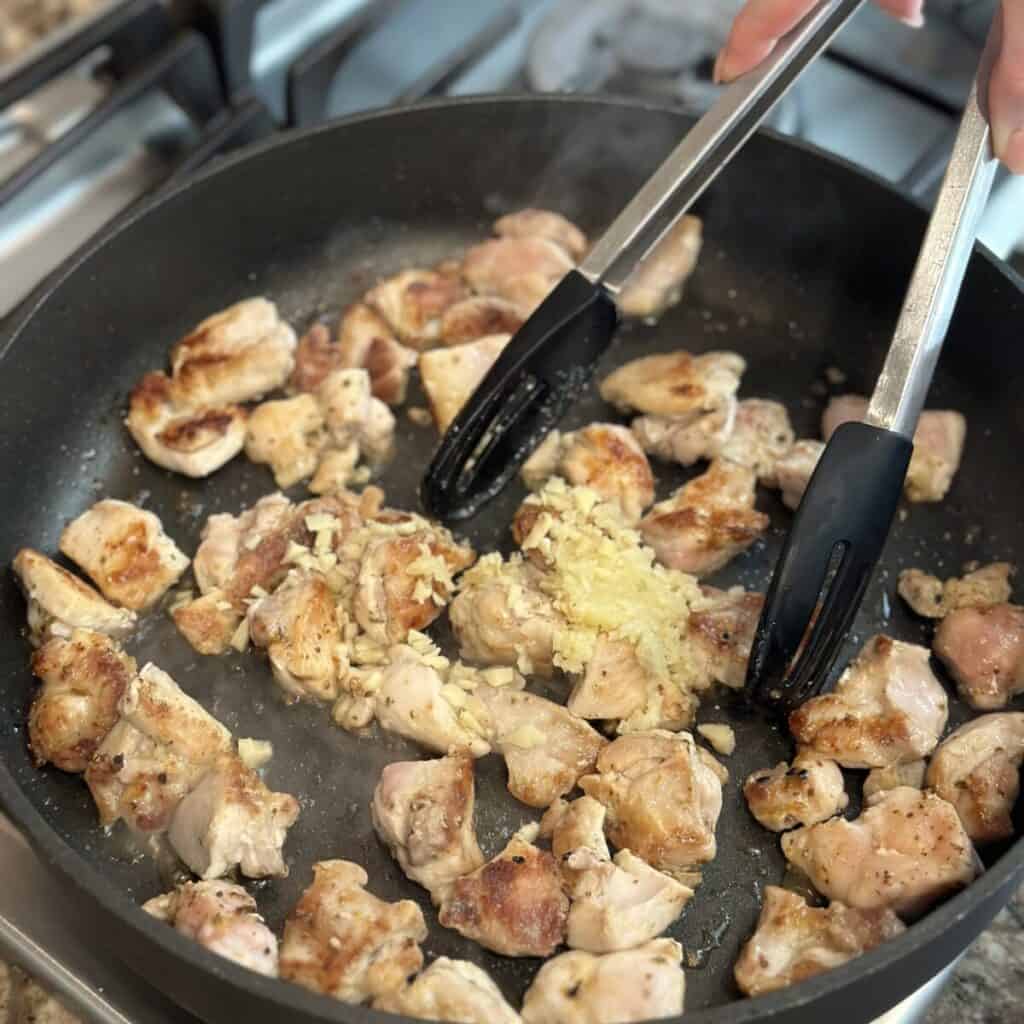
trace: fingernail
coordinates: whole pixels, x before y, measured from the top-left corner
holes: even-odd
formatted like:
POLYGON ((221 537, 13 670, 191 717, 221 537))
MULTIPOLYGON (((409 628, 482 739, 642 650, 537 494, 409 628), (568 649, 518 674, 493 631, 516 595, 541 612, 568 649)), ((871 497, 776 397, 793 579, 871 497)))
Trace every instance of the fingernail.
POLYGON ((723 71, 725 64, 725 51, 720 51, 716 59, 713 69, 712 79, 715 84, 723 84, 725 80, 723 71))
POLYGON ((1001 128, 996 124, 993 128, 993 144, 997 156, 1010 171, 1017 174, 1024 174, 1024 127, 1013 129, 1001 128))
POLYGON ((925 24, 925 19, 923 11, 918 11, 916 14, 898 19, 906 26, 916 29, 922 28, 925 24))

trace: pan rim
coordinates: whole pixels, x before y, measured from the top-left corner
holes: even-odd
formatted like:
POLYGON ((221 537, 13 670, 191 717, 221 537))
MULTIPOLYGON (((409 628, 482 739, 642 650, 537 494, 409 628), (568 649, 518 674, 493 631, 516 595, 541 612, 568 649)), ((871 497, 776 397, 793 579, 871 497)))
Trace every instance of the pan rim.
MULTIPOLYGON (((150 916, 71 847, 55 828, 48 824, 23 791, 7 764, 0 762, 0 805, 28 838, 43 861, 88 898, 166 954, 184 960, 190 967, 215 974, 231 985, 243 988, 287 1012, 308 1013, 326 1022, 361 1019, 398 1020, 395 1016, 343 1003, 275 979, 266 978, 206 950, 150 916)), ((664 105, 614 97, 503 93, 431 101, 410 107, 386 108, 355 114, 306 129, 282 133, 231 154, 200 173, 140 201, 137 206, 98 233, 56 269, 33 292, 0 333, 0 362, 6 357, 34 316, 73 274, 122 233, 194 188, 269 152, 359 124, 454 107, 514 104, 573 106, 585 108, 624 108, 670 115, 684 122, 690 119, 680 111, 664 105)), ((980 904, 1002 897, 1024 873, 1024 840, 1023 836, 979 879, 896 938, 842 966, 775 993, 687 1012, 684 1018, 694 1024, 727 1024, 771 1020, 812 1006, 819 999, 877 975, 883 969, 937 940, 945 932, 968 919, 980 904)), ((794 140, 766 130, 772 141, 796 148, 866 179, 909 202, 914 202, 905 192, 879 176, 802 140, 794 140)), ((979 244, 979 257, 1018 291, 1024 288, 1023 278, 979 244)))

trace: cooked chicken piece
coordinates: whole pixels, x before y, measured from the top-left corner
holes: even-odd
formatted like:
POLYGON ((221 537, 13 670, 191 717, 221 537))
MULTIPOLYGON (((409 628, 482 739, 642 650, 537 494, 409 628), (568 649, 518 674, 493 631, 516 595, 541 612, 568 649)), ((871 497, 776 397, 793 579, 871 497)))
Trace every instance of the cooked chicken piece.
POLYGON ((917 917, 937 901, 970 883, 983 869, 953 806, 938 796, 905 786, 884 792, 854 821, 839 818, 786 833, 782 838, 783 851, 788 860, 808 876, 816 889, 828 898, 866 911, 889 907, 902 918, 917 917))
POLYGON ((810 479, 825 448, 825 443, 814 440, 798 440, 776 460, 775 469, 776 482, 780 490, 783 503, 788 507, 795 510, 799 505, 810 479))
POLYGON ((37 765, 50 763, 67 772, 84 772, 97 748, 119 719, 119 701, 136 671, 136 660, 125 654, 107 635, 77 628, 68 639, 53 637, 34 652, 31 669, 43 684, 29 712, 29 736, 32 753, 37 765))
POLYGON ((467 250, 463 266, 463 274, 473 291, 479 294, 496 295, 511 302, 528 314, 533 312, 566 274, 574 268, 574 262, 561 246, 546 238, 532 236, 490 239, 467 250))
POLYGON ((474 695, 457 693, 458 687, 447 686, 436 668, 427 665, 414 649, 406 645, 399 645, 389 650, 389 661, 382 674, 382 678, 376 697, 376 714, 381 727, 443 754, 453 749, 466 749, 475 757, 485 756, 491 748, 485 737, 488 731, 486 711, 474 695))
POLYGON ((795 435, 785 406, 777 402, 760 399, 745 399, 738 403, 733 431, 718 453, 722 458, 735 462, 754 470, 759 481, 768 486, 777 486, 777 462, 793 447, 795 435))
POLYGON ((439 913, 440 923, 479 943, 487 949, 506 956, 550 956, 565 937, 569 902, 562 890, 557 865, 552 855, 515 835, 502 852, 472 873, 460 878, 444 891, 439 913))
POLYGON ((449 608, 450 622, 460 646, 461 656, 469 661, 489 665, 514 665, 524 672, 549 677, 553 672, 553 648, 555 633, 565 624, 562 616, 554 609, 551 599, 539 589, 537 569, 521 559, 503 561, 497 554, 483 558, 462 576, 457 594, 449 608))
POLYGON ((299 804, 290 794, 271 792, 256 772, 246 767, 235 754, 221 756, 176 808, 168 830, 169 843, 181 859, 195 874, 204 879, 218 878, 237 868, 246 877, 285 877, 288 872, 281 852, 287 833, 298 817, 299 804))
POLYGON ((588 242, 584 233, 574 224, 560 214, 544 209, 526 208, 499 218, 493 225, 495 233, 500 237, 515 238, 523 238, 534 237, 545 238, 557 244, 575 260, 579 260, 587 250, 588 242))
POLYGON ((439 343, 441 318, 448 308, 465 296, 465 289, 457 275, 442 273, 436 270, 410 269, 399 273, 379 283, 364 295, 364 302, 380 314, 403 345, 422 351, 439 343))
POLYGON ((60 550, 86 571, 108 600, 137 611, 149 608, 179 579, 189 564, 189 560, 166 534, 158 517, 127 502, 105 498, 69 523, 60 537, 60 550))
POLYGON ((1005 603, 979 608, 962 608, 947 615, 938 626, 933 641, 933 650, 955 681, 961 697, 973 707, 982 710, 996 710, 1005 706, 1012 697, 1024 690, 1024 607, 1005 603))
POLYGON ((880 634, 870 639, 855 660, 844 671, 832 693, 810 699, 789 716, 789 727, 796 740, 817 754, 836 760, 846 768, 872 768, 918 760, 934 751, 948 718, 948 697, 929 666, 930 651, 924 647, 895 640, 880 634))
POLYGON ((485 862, 476 839, 474 817, 474 762, 468 754, 459 753, 440 759, 416 762, 396 762, 385 767, 373 796, 371 812, 375 829, 409 878, 425 887, 437 901, 446 886, 481 866, 485 862))
POLYGON ((597 773, 579 779, 580 788, 608 808, 607 833, 615 847, 628 848, 656 868, 672 871, 712 860, 716 852, 715 829, 722 804, 722 786, 728 775, 710 753, 696 746, 690 734, 657 730, 621 736, 602 749, 597 759, 597 773))
POLYGON ((692 421, 700 415, 719 409, 734 397, 746 365, 745 360, 735 353, 717 351, 695 356, 686 351, 641 357, 615 369, 600 385, 600 394, 605 400, 623 411, 631 411, 692 421))
POLYGON ((697 217, 685 214, 668 232, 626 281, 617 299, 617 305, 624 316, 648 319, 656 318, 680 300, 685 283, 695 269, 702 245, 702 221, 697 217))
POLYGON ((745 994, 754 996, 783 988, 835 968, 905 931, 905 926, 889 908, 859 910, 834 901, 828 908, 811 907, 798 895, 777 886, 767 886, 764 892, 764 900, 756 930, 744 947, 734 969, 736 982, 745 994))
POLYGON ((940 744, 929 764, 926 777, 927 785, 955 807, 967 833, 977 845, 1011 837, 1015 833, 1011 815, 1019 793, 1021 764, 1024 759, 1024 712, 1005 712, 984 715, 960 727, 940 744))
POLYGON ((593 953, 606 953, 633 948, 656 938, 677 919, 693 894, 693 890, 653 868, 627 850, 618 851, 613 861, 601 861, 588 849, 572 851, 567 858, 567 865, 577 871, 567 929, 567 946, 593 953))
POLYGON ((285 923, 280 953, 280 977, 348 1003, 361 1003, 399 989, 422 967, 423 957, 419 944, 428 934, 420 907, 408 899, 389 904, 363 889, 369 878, 361 866, 344 860, 326 860, 313 865, 314 879, 285 923))
POLYGON ((372 395, 390 406, 404 403, 410 370, 416 364, 417 355, 414 349, 408 348, 396 340, 388 324, 374 309, 363 303, 358 303, 347 309, 338 327, 337 368, 364 369, 369 373, 372 395))
POLYGON ((836 762, 801 750, 793 760, 792 767, 786 762, 780 762, 773 770, 753 772, 747 779, 742 789, 751 813, 766 829, 781 832, 795 827, 815 824, 829 819, 842 812, 849 803, 841 770, 836 762))
POLYGON ((14 1013, 10 1024, 83 1024, 82 1019, 68 1010, 52 993, 45 989, 34 979, 23 975, 20 979, 20 985, 14 1000, 14 1013))
POLYGON ((278 973, 278 947, 277 938, 258 913, 256 901, 242 886, 220 880, 183 883, 172 891, 147 901, 142 909, 213 952, 261 974, 275 978, 278 973))
POLYGON ((627 719, 643 707, 652 688, 658 685, 640 662, 635 644, 627 640, 614 639, 604 635, 599 635, 583 676, 577 678, 567 702, 567 707, 573 714, 585 719, 627 719))
POLYGON ((493 750, 504 757, 509 774, 508 789, 517 799, 533 807, 546 807, 575 786, 580 777, 594 770, 598 753, 607 742, 589 725, 563 706, 528 692, 484 686, 474 692, 489 712, 492 728, 490 739, 493 750))
POLYGON ((246 411, 239 405, 193 407, 177 395, 174 383, 166 374, 154 372, 145 375, 131 392, 126 427, 145 455, 157 465, 193 478, 204 478, 216 471, 242 451, 246 436, 246 411))
POLYGON ((293 369, 296 337, 290 326, 281 320, 275 305, 262 297, 240 302, 202 321, 193 331, 174 346, 171 352, 173 388, 177 403, 194 408, 225 405, 253 400, 285 384, 293 369))
POLYGON ((958 608, 979 607, 1008 602, 1011 594, 1010 578, 1015 569, 1009 562, 995 562, 966 573, 962 578, 952 577, 944 582, 917 569, 904 570, 899 574, 898 593, 918 615, 929 618, 941 618, 958 608))
POLYGON ((633 435, 624 427, 612 424, 594 423, 577 431, 562 435, 555 431, 548 437, 556 439, 557 448, 554 453, 546 441, 523 466, 522 473, 531 488, 537 489, 552 475, 557 473, 574 485, 589 487, 603 499, 619 506, 627 523, 635 524, 654 499, 654 477, 646 457, 633 435))
POLYGON ((294 569, 276 590, 253 604, 248 613, 250 635, 254 644, 267 649, 274 678, 286 692, 296 698, 309 697, 326 701, 337 697, 340 683, 342 637, 336 613, 334 596, 323 577, 317 573, 294 569))
POLYGON ((120 702, 121 719, 106 736, 86 770, 85 777, 99 811, 101 824, 106 827, 123 818, 133 830, 145 833, 165 831, 178 804, 218 758, 231 750, 231 735, 227 729, 177 686, 172 678, 150 662, 129 682, 120 702))
POLYGON ((289 382, 290 390, 297 392, 316 392, 323 379, 332 371, 342 367, 341 350, 332 337, 329 328, 323 324, 318 323, 311 326, 305 335, 299 339, 295 353, 294 367, 289 382))
POLYGON ((512 335, 525 323, 526 315, 517 305, 497 296, 481 295, 464 299, 450 307, 442 317, 440 330, 442 343, 447 346, 457 346, 476 341, 481 338, 498 334, 512 335))
POLYGON ((604 828, 607 812, 603 804, 591 797, 585 795, 570 802, 559 800, 552 805, 541 820, 541 835, 550 834, 552 851, 560 870, 565 890, 575 900, 578 890, 587 884, 585 874, 593 865, 611 861, 611 855, 604 834, 604 828))
POLYGON ((709 602, 698 610, 691 610, 687 624, 688 636, 706 662, 706 672, 710 680, 737 689, 744 686, 751 648, 764 601, 764 594, 744 591, 741 587, 734 587, 725 592, 709 587, 703 587, 702 591, 709 602))
POLYGON ((544 964, 524 997, 522 1014, 525 1024, 627 1024, 677 1016, 684 1012, 685 980, 681 967, 682 947, 673 939, 658 939, 635 949, 598 956, 580 951, 563 953, 544 964))
POLYGON ((324 418, 316 398, 309 394, 301 394, 291 398, 265 402, 255 408, 249 416, 246 446, 246 454, 252 462, 269 465, 278 488, 287 488, 312 475, 316 469, 327 440, 324 418))
POLYGON ((137 617, 134 612, 111 605, 92 587, 39 552, 29 548, 19 550, 12 564, 27 600, 27 619, 32 642, 37 645, 54 636, 69 637, 74 629, 92 630, 119 639, 125 637, 135 628, 137 617))
MULTIPOLYGON (((960 463, 966 434, 966 420, 960 412, 927 410, 921 413, 914 437, 914 448, 904 488, 908 500, 915 502, 940 501, 945 497, 960 463)), ((855 395, 843 395, 832 399, 822 415, 822 433, 826 442, 840 423, 862 419, 867 410, 868 399, 855 395)))
POLYGON ((510 338, 510 334, 494 334, 452 348, 438 349, 422 354, 419 360, 420 376, 437 429, 443 435, 458 413, 491 368, 510 338))
POLYGON ((315 494, 335 494, 346 489, 354 474, 360 455, 359 447, 356 442, 351 442, 342 449, 330 449, 323 454, 312 478, 307 485, 309 491, 315 494))
POLYGON ((646 543, 654 549, 659 561, 668 567, 701 576, 715 572, 759 538, 771 524, 768 515, 754 510, 756 476, 752 469, 717 458, 705 472, 682 486, 667 500, 657 503, 640 521, 638 528, 646 543))
POLYGON ((646 452, 659 458, 689 466, 701 459, 711 459, 715 457, 732 434, 739 404, 734 396, 728 396, 709 412, 685 415, 681 417, 646 415, 635 418, 631 425, 632 432, 646 452))
MULTIPOLYGON (((216 655, 225 653, 231 646, 245 617, 243 612, 238 611, 225 592, 214 590, 199 597, 173 606, 171 610, 171 616, 177 628, 197 653, 205 655, 216 655)), ((248 642, 248 634, 245 633, 245 645, 239 645, 244 649, 248 642)))
POLYGON ((329 433, 332 447, 343 449, 353 442, 358 443, 361 453, 372 463, 384 462, 393 451, 395 419, 387 405, 372 395, 370 377, 365 369, 343 369, 331 372, 320 385, 317 395, 329 433))
POLYGON ((865 802, 870 803, 875 795, 902 786, 908 786, 918 789, 923 789, 927 763, 923 760, 901 764, 872 769, 865 778, 862 788, 862 797, 865 802))
POLYGON ((425 970, 402 987, 377 998, 372 1005, 374 1009, 430 1021, 451 1021, 463 1024, 523 1024, 520 1016, 505 1000, 501 992, 486 972, 474 963, 440 957, 425 970))
POLYGON ((360 562, 354 601, 354 617, 371 638, 383 643, 401 643, 411 630, 423 630, 438 617, 454 592, 453 577, 473 563, 475 555, 470 546, 458 544, 447 530, 417 518, 408 520, 413 531, 400 535, 389 535, 370 542, 360 562))

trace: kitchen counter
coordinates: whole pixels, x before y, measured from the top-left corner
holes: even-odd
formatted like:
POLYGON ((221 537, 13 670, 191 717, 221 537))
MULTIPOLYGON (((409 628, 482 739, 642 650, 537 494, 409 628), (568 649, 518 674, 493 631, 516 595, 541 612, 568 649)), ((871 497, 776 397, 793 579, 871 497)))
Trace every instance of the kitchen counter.
POLYGON ((988 930, 979 937, 958 966, 948 987, 925 1019, 925 1024, 1010 1024, 1024 1018, 1024 895, 1023 885, 1009 906, 1001 912, 988 930))

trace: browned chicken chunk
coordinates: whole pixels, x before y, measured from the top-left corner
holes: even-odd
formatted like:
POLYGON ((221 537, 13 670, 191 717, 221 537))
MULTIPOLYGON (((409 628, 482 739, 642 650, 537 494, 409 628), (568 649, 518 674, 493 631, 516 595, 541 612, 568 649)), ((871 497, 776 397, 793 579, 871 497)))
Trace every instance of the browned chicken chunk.
POLYGON ((734 587, 725 592, 709 587, 701 587, 708 603, 690 612, 687 627, 690 640, 704 658, 709 680, 737 689, 744 685, 751 648, 764 601, 764 594, 744 591, 741 587, 734 587))
POLYGON ((897 585, 899 594, 915 612, 923 617, 939 619, 959 608, 980 607, 1008 602, 1011 594, 1010 578, 1015 570, 1008 562, 995 562, 966 573, 963 577, 952 577, 943 582, 936 577, 913 568, 901 571, 897 585))
POLYGON ((424 353, 419 360, 420 376, 437 429, 443 435, 495 362, 511 336, 503 333, 489 335, 468 343, 449 348, 437 349, 424 353))
POLYGON ((401 344, 393 335, 388 323, 367 304, 357 303, 344 313, 338 329, 338 367, 364 370, 368 372, 373 396, 390 405, 401 404, 405 399, 410 369, 416 364, 417 356, 414 349, 401 344))
POLYGON ((926 784, 954 806, 970 838, 977 844, 1009 838, 1015 833, 1011 816, 1019 793, 1021 764, 1024 759, 1024 712, 1005 712, 984 715, 960 727, 939 745, 927 769, 926 784))
POLYGON ((675 224, 626 281, 617 299, 617 305, 624 316, 648 319, 655 318, 680 300, 684 285, 695 269, 702 245, 702 220, 687 213, 675 224))
POLYGON ((387 904, 364 889, 369 877, 359 865, 343 860, 326 860, 313 865, 314 879, 285 923, 280 952, 280 977, 297 984, 348 1003, 361 1003, 399 989, 422 967, 423 957, 419 944, 427 938, 427 928, 420 908, 409 899, 387 904))
POLYGON ((503 216, 496 221, 493 226, 496 236, 511 238, 525 238, 534 237, 545 238, 557 244, 575 260, 580 260, 589 245, 585 234, 574 224, 559 213, 543 209, 533 208, 526 208, 503 216))
POLYGON ((586 719, 628 719, 643 707, 652 688, 658 685, 641 663, 634 642, 599 635, 583 675, 577 677, 567 702, 568 709, 574 714, 586 719))
POLYGON ((526 320, 524 312, 514 303, 496 296, 481 295, 467 298, 456 303, 447 310, 441 320, 441 340, 447 346, 457 346, 476 341, 481 338, 496 335, 513 335, 526 320))
POLYGON ((776 886, 767 886, 764 893, 764 900, 756 930, 744 947, 734 969, 737 984, 746 995, 754 996, 784 988, 839 966, 905 931, 905 926, 889 908, 860 910, 835 901, 827 908, 811 907, 798 895, 776 886))
POLYGON ((937 627, 932 647, 954 680, 961 696, 973 707, 984 710, 996 710, 1006 706, 1011 698, 1024 690, 1024 607, 1006 603, 977 608, 962 608, 947 615, 937 627))
POLYGON ((786 833, 782 838, 783 850, 788 860, 808 876, 816 889, 828 898, 862 910, 891 909, 902 918, 914 918, 928 909, 931 905, 970 883, 980 872, 982 866, 953 806, 937 795, 902 786, 883 793, 853 822, 839 818, 786 833))
POLYGON ((304 393, 291 398, 264 402, 253 410, 248 419, 246 453, 252 462, 269 465, 277 487, 287 488, 312 475, 316 469, 328 440, 323 414, 315 397, 304 393))
POLYGON ((550 956, 565 937, 569 902, 562 890, 557 866, 553 857, 517 835, 513 837, 502 852, 472 873, 457 880, 444 892, 438 919, 443 926, 452 928, 488 949, 505 956, 550 956))
POLYGON ((295 363, 289 383, 290 389, 297 392, 315 392, 328 374, 342 366, 340 348, 332 337, 330 329, 326 325, 318 323, 312 325, 306 333, 299 339, 295 354, 295 363))
POLYGON ((470 248, 466 253, 463 268, 465 279, 476 294, 496 295, 513 303, 527 313, 532 313, 566 273, 574 267, 573 261, 562 247, 549 239, 534 235, 527 237, 506 237, 491 239, 470 248))
POLYGON ((777 463, 792 447, 795 437, 786 408, 781 403, 760 399, 745 399, 738 403, 733 431, 718 453, 722 458, 738 463, 753 470, 759 481, 768 486, 778 486, 777 463))
POLYGON ((775 461, 775 479, 780 490, 783 503, 789 508, 796 509, 799 505, 807 486, 820 458, 825 446, 823 442, 805 439, 797 441, 775 461))
POLYGON ((446 310, 465 295, 464 287, 457 276, 442 273, 436 270, 410 269, 401 272, 379 283, 365 295, 364 301, 381 315, 403 344, 419 351, 432 347, 439 341, 441 318, 446 310))
POLYGON ((933 751, 948 719, 948 697, 929 666, 929 650, 880 635, 871 638, 840 678, 833 692, 807 701, 789 716, 790 730, 799 743, 822 756, 834 759, 846 768, 872 768, 918 760, 933 751))
POLYGON ((771 770, 754 772, 747 779, 742 789, 750 811, 760 824, 771 831, 783 831, 799 826, 809 825, 824 821, 842 812, 849 803, 842 773, 836 762, 804 751, 797 754, 791 766, 782 761, 771 770))
POLYGON ((645 452, 659 458, 689 466, 701 459, 712 459, 717 455, 732 433, 735 423, 738 403, 734 395, 722 399, 720 404, 708 412, 684 415, 679 417, 647 415, 637 417, 632 421, 631 430, 645 452))
POLYGON ((389 458, 393 451, 395 424, 395 418, 386 404, 372 394, 370 377, 365 369, 339 369, 331 372, 320 385, 316 396, 328 430, 331 446, 342 450, 356 442, 361 453, 372 463, 381 463, 389 458))

